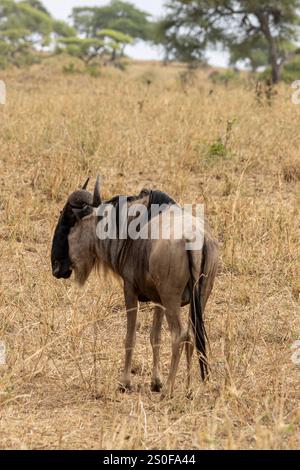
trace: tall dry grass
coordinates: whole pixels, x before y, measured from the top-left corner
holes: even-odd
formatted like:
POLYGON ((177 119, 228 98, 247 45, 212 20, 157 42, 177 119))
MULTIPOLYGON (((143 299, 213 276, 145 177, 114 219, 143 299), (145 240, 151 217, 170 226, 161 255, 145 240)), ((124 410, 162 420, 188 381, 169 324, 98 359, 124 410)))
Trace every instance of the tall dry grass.
MULTIPOLYGON (((7 364, 0 367, 0 447, 30 449, 83 448, 120 449, 238 449, 243 448, 294 449, 300 446, 300 412, 299 367, 291 362, 291 344, 300 337, 299 284, 300 261, 299 236, 299 134, 300 108, 290 102, 291 89, 280 86, 272 104, 256 102, 254 87, 246 83, 212 85, 205 70, 191 77, 184 77, 181 69, 150 65, 132 65, 126 73, 106 69, 98 79, 83 75, 62 75, 61 64, 50 63, 27 71, 7 72, 0 77, 7 83, 7 105, 0 107, 1 215, 0 240, 0 337, 7 345, 7 364), (205 386, 200 383, 197 360, 194 365, 194 399, 190 401, 185 398, 185 363, 182 357, 173 401, 162 401, 149 390, 152 357, 149 334, 152 317, 150 306, 143 307, 139 317, 138 342, 134 358, 135 392, 121 396, 116 388, 123 361, 123 340, 125 332, 124 305, 121 286, 93 275, 85 288, 79 291, 72 281, 60 282, 52 278, 49 257, 53 230, 67 195, 89 176, 102 173, 104 197, 121 193, 135 194, 143 187, 157 187, 169 193, 181 203, 204 202, 207 214, 220 242, 221 264, 216 284, 207 309, 206 322, 211 344, 212 381, 205 386)), ((168 331, 165 325, 162 358, 164 377, 168 371, 170 348, 168 331)))

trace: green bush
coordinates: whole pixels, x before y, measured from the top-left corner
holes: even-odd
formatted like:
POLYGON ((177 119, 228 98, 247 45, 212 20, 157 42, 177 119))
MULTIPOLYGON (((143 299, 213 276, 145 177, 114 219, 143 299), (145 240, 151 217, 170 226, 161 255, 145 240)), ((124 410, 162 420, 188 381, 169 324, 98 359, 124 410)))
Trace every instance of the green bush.
POLYGON ((231 82, 236 81, 240 78, 240 74, 237 70, 228 69, 223 72, 217 71, 212 72, 209 77, 214 84, 222 84, 227 85, 231 82))
POLYGON ((228 151, 226 147, 222 142, 221 139, 220 139, 215 142, 209 145, 208 150, 208 156, 212 158, 219 157, 219 158, 223 158, 227 156, 228 155, 228 151))
POLYGON ((28 67, 32 65, 41 63, 42 59, 41 58, 38 54, 35 53, 30 51, 27 51, 22 54, 19 55, 15 61, 15 64, 13 65, 17 65, 19 67, 28 67))
POLYGON ((257 80, 262 82, 266 82, 267 81, 272 80, 272 72, 270 67, 268 67, 262 72, 258 73, 255 75, 254 75, 257 80))
POLYGON ((100 77, 101 75, 101 73, 100 68, 98 64, 92 64, 86 67, 86 71, 88 72, 91 77, 96 78, 100 77))
MULTIPOLYGON (((300 56, 295 56, 294 58, 290 60, 285 64, 283 66, 281 72, 281 78, 284 82, 289 83, 291 83, 295 81, 300 79, 300 56)), ((271 68, 267 66, 266 70, 265 70, 257 75, 257 79, 261 81, 273 80, 272 79, 272 75, 271 68)))
POLYGON ((295 81, 300 79, 300 58, 299 56, 295 56, 292 60, 288 61, 283 67, 282 72, 282 80, 288 83, 291 83, 295 81))
POLYGON ((69 74, 78 73, 78 70, 77 70, 74 62, 70 62, 70 63, 63 66, 63 72, 69 74))
POLYGON ((6 57, 0 55, 0 70, 4 70, 7 66, 8 65, 8 61, 6 57))

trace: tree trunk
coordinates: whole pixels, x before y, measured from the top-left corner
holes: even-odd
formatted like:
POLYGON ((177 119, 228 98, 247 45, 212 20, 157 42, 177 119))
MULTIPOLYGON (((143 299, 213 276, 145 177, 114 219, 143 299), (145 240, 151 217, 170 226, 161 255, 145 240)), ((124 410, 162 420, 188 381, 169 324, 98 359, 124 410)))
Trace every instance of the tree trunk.
POLYGON ((111 55, 111 61, 113 61, 113 63, 116 59, 116 51, 114 48, 111 55))
POLYGON ((276 45, 273 37, 270 37, 269 41, 268 39, 269 45, 269 57, 270 63, 272 70, 272 82, 275 84, 279 82, 281 77, 280 70, 280 66, 279 62, 277 46, 276 45))
POLYGON ((272 80, 273 84, 279 83, 281 76, 281 67, 279 59, 279 52, 276 43, 275 39, 272 35, 270 28, 269 21, 269 15, 266 13, 258 13, 257 17, 260 23, 262 33, 263 33, 268 43, 269 53, 269 63, 271 67, 272 73, 272 80))

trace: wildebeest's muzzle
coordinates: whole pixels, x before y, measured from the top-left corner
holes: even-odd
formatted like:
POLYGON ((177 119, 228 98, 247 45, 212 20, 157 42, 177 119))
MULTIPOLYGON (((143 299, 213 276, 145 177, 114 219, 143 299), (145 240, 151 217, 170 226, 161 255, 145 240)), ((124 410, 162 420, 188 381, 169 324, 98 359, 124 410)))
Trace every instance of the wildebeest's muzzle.
POLYGON ((70 229, 74 224, 71 219, 68 224, 67 210, 66 207, 63 212, 59 222, 56 228, 54 236, 52 245, 51 258, 52 270, 53 276, 59 279, 68 279, 72 273, 71 262, 69 258, 69 252, 68 237, 70 229))
POLYGON ((58 261, 54 261, 52 268, 52 272, 54 277, 58 279, 67 279, 71 276, 72 272, 72 270, 70 266, 70 263, 68 259, 64 259, 66 260, 58 261))

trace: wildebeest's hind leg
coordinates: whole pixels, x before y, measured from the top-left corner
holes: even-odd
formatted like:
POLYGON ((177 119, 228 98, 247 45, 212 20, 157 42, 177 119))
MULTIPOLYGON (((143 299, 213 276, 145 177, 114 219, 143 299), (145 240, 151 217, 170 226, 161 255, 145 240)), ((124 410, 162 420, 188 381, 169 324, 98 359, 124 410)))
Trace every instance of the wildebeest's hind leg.
POLYGON ((173 392, 174 384, 182 350, 186 335, 183 328, 180 316, 181 306, 181 298, 176 304, 174 301, 169 305, 165 303, 164 304, 166 308, 166 316, 171 336, 172 351, 171 362, 168 379, 165 390, 163 392, 162 396, 171 397, 173 392))
POLYGON ((151 390, 154 392, 160 392, 162 388, 162 383, 160 373, 160 354, 161 334, 162 326, 164 315, 164 311, 162 307, 156 306, 154 310, 153 319, 153 323, 151 332, 150 337, 153 353, 153 367, 151 383, 151 390))
POLYGON ((136 325, 138 306, 138 300, 136 295, 129 287, 128 289, 125 285, 124 290, 125 300, 127 315, 127 332, 125 342, 125 364, 124 369, 120 383, 120 390, 123 391, 127 390, 131 390, 131 368, 133 352, 135 346, 136 338, 136 325))
POLYGON ((188 398, 192 398, 191 384, 191 367, 192 359, 194 348, 194 330, 190 320, 189 321, 186 337, 185 340, 185 350, 186 354, 187 370, 187 396, 188 398))

